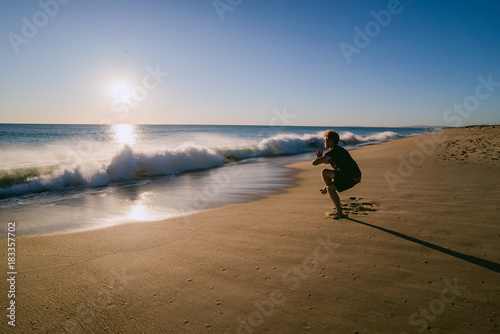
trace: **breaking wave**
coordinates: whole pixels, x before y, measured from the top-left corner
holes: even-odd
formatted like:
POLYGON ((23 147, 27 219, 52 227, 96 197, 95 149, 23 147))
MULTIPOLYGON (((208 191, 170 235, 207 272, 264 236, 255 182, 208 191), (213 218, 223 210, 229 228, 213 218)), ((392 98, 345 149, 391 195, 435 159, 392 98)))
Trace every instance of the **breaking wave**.
MULTIPOLYGON (((71 165, 67 163, 55 164, 50 166, 23 168, 0 171, 0 198, 4 198, 48 191, 57 191, 79 187, 95 187, 143 179, 154 176, 173 175, 189 171, 207 169, 223 165, 234 161, 258 157, 275 156, 311 152, 323 147, 322 133, 301 135, 281 134, 266 138, 254 144, 241 147, 226 148, 222 147, 212 148, 200 146, 187 145, 174 149, 168 149, 152 152, 139 152, 129 146, 125 146, 107 162, 90 161, 71 165)), ((388 131, 366 136, 356 135, 349 132, 342 133, 340 137, 344 145, 357 145, 394 139, 402 136, 393 132, 388 131)))
POLYGON ((386 132, 381 132, 370 135, 365 136, 361 135, 357 135, 350 132, 345 132, 339 135, 342 141, 345 145, 355 145, 366 144, 391 140, 403 137, 403 136, 394 132, 390 131, 384 131, 386 132))
POLYGON ((113 183, 144 178, 144 177, 176 174, 192 170, 205 169, 222 165, 225 159, 209 149, 201 147, 185 147, 174 150, 168 150, 152 153, 135 152, 130 146, 126 146, 114 156, 108 164, 99 164, 95 162, 80 164, 73 166, 62 166, 58 168, 51 168, 52 172, 46 173, 47 167, 38 169, 32 168, 0 173, 0 184, 8 185, 0 189, 0 198, 21 195, 27 193, 34 193, 46 191, 55 191, 82 186, 103 186, 113 183))

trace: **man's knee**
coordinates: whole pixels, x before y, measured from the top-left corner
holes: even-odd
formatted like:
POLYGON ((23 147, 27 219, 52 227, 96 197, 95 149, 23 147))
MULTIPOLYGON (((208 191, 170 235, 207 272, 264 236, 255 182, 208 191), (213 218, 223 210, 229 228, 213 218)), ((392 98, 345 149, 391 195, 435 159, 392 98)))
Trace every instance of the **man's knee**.
POLYGON ((331 183, 327 188, 329 193, 334 193, 337 189, 333 183, 331 183))

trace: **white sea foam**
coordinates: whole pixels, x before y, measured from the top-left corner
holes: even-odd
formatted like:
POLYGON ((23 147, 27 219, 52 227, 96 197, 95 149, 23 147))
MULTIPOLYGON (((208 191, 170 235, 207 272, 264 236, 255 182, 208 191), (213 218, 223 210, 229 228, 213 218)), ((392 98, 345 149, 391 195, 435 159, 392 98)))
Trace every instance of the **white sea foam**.
POLYGON ((340 134, 340 138, 345 145, 356 145, 368 143, 373 142, 378 142, 390 140, 402 137, 400 135, 391 131, 385 131, 365 136, 361 135, 357 135, 351 132, 344 132, 340 134))
MULTIPOLYGON (((0 197, 6 197, 37 192, 62 190, 68 188, 82 186, 103 186, 108 184, 152 176, 176 174, 191 170, 206 169, 224 164, 224 158, 218 155, 212 150, 203 147, 191 146, 185 146, 172 150, 167 150, 150 153, 136 152, 129 146, 125 146, 111 160, 108 164, 100 164, 95 161, 73 166, 64 166, 48 174, 29 176, 24 180, 21 175, 16 178, 22 182, 0 189, 0 197)), ((30 174, 37 173, 31 169, 30 174)))
MULTIPOLYGON (((171 144, 160 150, 152 150, 153 145, 143 146, 124 146, 118 152, 102 144, 91 145, 95 151, 70 159, 62 153, 64 148, 51 146, 51 150, 46 149, 33 152, 37 159, 41 161, 41 153, 50 152, 50 158, 42 163, 33 164, 27 167, 9 168, 0 171, 0 198, 3 198, 47 191, 55 191, 78 187, 93 187, 146 179, 153 176, 173 175, 189 171, 207 169, 222 165, 226 162, 250 158, 293 154, 311 152, 323 147, 323 132, 302 135, 281 133, 259 140, 240 139, 229 137, 214 137, 203 145, 181 144, 173 148, 171 144), (53 165, 47 165, 47 161, 52 161, 53 165)), ((389 140, 402 136, 390 130, 369 135, 358 135, 351 132, 344 132, 339 135, 343 144, 349 146, 389 140)))

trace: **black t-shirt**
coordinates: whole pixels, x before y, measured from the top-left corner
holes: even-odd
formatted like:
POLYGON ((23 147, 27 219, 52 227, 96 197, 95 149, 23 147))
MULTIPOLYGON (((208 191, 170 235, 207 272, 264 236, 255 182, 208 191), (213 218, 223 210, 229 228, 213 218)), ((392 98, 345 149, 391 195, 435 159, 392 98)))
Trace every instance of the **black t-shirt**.
POLYGON ((353 159, 347 150, 340 146, 336 145, 324 155, 331 157, 329 161, 334 170, 339 171, 353 178, 357 178, 361 177, 361 172, 357 164, 353 159))

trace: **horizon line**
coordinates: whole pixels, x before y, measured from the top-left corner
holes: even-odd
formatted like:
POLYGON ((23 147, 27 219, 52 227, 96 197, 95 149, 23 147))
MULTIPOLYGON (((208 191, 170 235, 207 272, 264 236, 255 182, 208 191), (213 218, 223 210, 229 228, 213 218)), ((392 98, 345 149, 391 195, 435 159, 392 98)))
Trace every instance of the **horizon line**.
MULTIPOLYGON (((378 128, 427 128, 425 127, 438 128, 449 127, 451 126, 439 125, 410 125, 388 126, 347 125, 339 125, 335 126, 327 125, 280 125, 258 124, 218 124, 212 123, 208 124, 190 123, 113 123, 109 124, 97 123, 40 123, 36 122, 32 123, 14 122, 0 122, 0 125, 103 125, 107 126, 122 125, 137 125, 141 126, 160 125, 167 125, 190 126, 258 126, 281 127, 355 127, 378 128)), ((486 126, 497 125, 495 124, 475 124, 471 125, 466 126, 486 126)))

